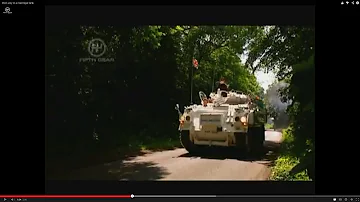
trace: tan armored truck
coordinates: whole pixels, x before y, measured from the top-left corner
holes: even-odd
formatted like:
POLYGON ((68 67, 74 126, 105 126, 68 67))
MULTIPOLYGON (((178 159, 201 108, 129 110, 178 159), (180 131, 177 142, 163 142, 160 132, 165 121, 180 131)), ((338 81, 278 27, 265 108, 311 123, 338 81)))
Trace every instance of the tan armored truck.
POLYGON ((240 92, 230 91, 225 92, 218 89, 217 93, 211 93, 209 99, 203 92, 199 92, 201 102, 201 106, 196 104, 185 107, 184 113, 180 113, 179 105, 175 106, 179 113, 179 121, 180 141, 184 148, 190 153, 196 153, 204 146, 236 147, 242 151, 246 151, 255 154, 261 154, 264 150, 263 144, 265 137, 265 130, 264 125, 266 121, 266 112, 262 110, 251 100, 249 96, 240 92))

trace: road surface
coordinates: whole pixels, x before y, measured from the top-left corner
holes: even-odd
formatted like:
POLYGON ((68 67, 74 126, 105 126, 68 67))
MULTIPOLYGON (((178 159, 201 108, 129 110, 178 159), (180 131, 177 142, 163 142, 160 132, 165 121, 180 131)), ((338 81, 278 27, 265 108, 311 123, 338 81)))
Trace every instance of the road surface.
MULTIPOLYGON (((270 170, 269 165, 272 161, 271 156, 271 151, 261 159, 253 159, 239 158, 228 156, 217 156, 209 155, 204 157, 190 156, 184 148, 159 152, 148 152, 139 156, 132 157, 125 160, 122 160, 75 171, 65 178, 69 179, 85 180, 267 180, 270 174, 270 170)), ((266 131, 266 137, 265 146, 268 148, 275 148, 282 141, 282 133, 274 131, 266 131)))

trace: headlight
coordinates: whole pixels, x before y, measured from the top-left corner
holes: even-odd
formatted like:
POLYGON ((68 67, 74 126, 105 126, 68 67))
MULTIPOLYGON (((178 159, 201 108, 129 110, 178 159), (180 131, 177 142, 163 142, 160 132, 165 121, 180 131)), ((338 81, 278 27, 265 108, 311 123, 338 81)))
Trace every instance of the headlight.
POLYGON ((247 118, 246 117, 242 117, 241 116, 240 121, 243 123, 247 122, 247 118))
POLYGON ((239 117, 235 117, 235 121, 237 122, 241 120, 240 119, 239 117))
POLYGON ((186 121, 190 121, 190 116, 186 116, 186 121))

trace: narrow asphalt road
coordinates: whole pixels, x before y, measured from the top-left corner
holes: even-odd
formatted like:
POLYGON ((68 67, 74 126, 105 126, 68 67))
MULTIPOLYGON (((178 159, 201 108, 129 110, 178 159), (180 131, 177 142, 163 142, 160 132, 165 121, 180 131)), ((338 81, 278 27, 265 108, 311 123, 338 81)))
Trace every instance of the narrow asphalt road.
POLYGON ((270 170, 269 165, 273 159, 271 159, 272 155, 272 150, 280 144, 282 139, 282 133, 275 131, 266 131, 266 136, 265 147, 270 148, 268 154, 261 159, 232 158, 231 156, 213 156, 203 157, 191 156, 184 148, 167 151, 157 152, 147 152, 142 155, 126 159, 74 171, 66 178, 77 180, 267 180, 270 174, 270 170))

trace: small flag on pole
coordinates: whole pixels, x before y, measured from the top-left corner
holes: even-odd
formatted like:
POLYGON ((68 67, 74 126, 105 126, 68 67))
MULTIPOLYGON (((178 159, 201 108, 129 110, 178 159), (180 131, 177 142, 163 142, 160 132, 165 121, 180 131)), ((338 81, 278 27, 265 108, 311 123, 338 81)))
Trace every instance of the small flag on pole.
POLYGON ((193 66, 197 69, 198 69, 198 61, 195 59, 193 59, 192 64, 193 62, 193 66))

